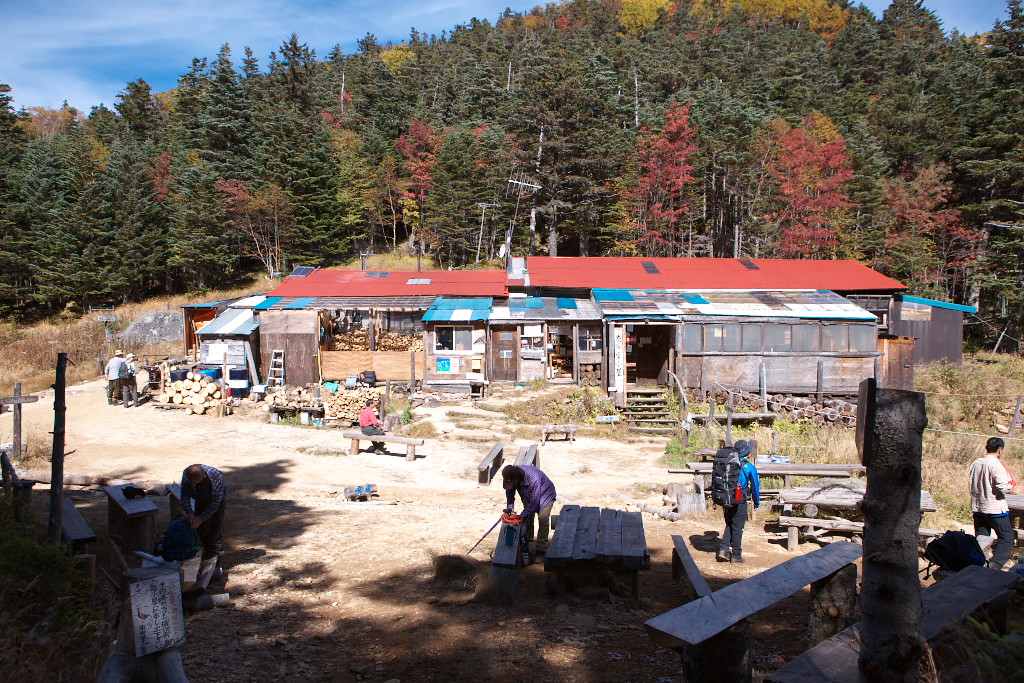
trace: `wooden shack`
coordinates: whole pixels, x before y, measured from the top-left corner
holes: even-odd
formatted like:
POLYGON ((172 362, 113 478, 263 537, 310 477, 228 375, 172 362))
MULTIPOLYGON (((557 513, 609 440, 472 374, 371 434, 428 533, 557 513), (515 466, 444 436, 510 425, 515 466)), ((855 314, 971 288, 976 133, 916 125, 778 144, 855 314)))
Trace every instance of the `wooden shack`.
MULTIPOLYGON (((978 308, 898 293, 882 295, 849 295, 849 299, 876 315, 880 321, 880 332, 892 338, 913 338, 912 365, 938 361, 957 363, 962 361, 964 315, 976 314, 978 308)), ((912 373, 908 389, 913 386, 912 373)))
POLYGON ((511 293, 506 300, 493 305, 488 323, 488 351, 486 367, 487 379, 492 382, 524 382, 536 379, 543 379, 555 382, 573 382, 589 386, 602 386, 603 348, 603 333, 600 314, 590 300, 561 297, 537 297, 511 293))
POLYGON ((667 385, 669 371, 676 374, 683 386, 709 393, 716 385, 757 392, 763 387, 771 393, 855 394, 862 378, 875 376, 878 357, 876 316, 829 291, 703 291, 699 292, 595 289, 593 297, 606 322, 608 343, 608 392, 622 402, 627 385, 667 385))
POLYGON ((259 326, 254 317, 253 311, 248 308, 228 308, 215 318, 198 329, 195 334, 198 342, 198 361, 200 365, 216 368, 228 367, 246 370, 250 382, 259 383, 258 363, 260 348, 258 330, 259 326))
POLYGON ((493 302, 492 298, 465 298, 439 297, 423 317, 426 361, 423 387, 441 391, 457 393, 479 393, 486 383, 487 323, 493 302))

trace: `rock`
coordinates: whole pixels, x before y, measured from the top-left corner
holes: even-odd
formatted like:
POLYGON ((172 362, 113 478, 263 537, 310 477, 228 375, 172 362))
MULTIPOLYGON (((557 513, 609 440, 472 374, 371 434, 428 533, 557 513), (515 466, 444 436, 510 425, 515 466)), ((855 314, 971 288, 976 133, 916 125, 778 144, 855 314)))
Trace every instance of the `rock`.
POLYGON ((428 596, 424 601, 428 604, 434 604, 440 601, 436 596, 428 596))
POLYGON ((650 609, 654 608, 654 602, 651 598, 647 597, 642 597, 644 598, 640 598, 640 604, 644 607, 650 609))
POLYGON ((125 346, 142 346, 169 343, 179 343, 183 341, 184 315, 179 311, 156 311, 142 316, 130 324, 118 337, 125 346))
POLYGON ((1004 425, 1000 424, 996 424, 995 427, 996 431, 1000 433, 1001 434, 1008 434, 1009 432, 1009 428, 1004 425))

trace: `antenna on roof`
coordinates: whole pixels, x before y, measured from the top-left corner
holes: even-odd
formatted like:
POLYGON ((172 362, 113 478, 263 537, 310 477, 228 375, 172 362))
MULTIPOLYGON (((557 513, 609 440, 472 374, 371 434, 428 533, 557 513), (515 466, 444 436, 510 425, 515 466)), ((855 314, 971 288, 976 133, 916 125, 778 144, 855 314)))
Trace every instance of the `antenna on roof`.
POLYGON ((367 269, 367 264, 368 258, 372 255, 372 251, 368 251, 364 252, 360 251, 361 265, 361 270, 366 271, 367 269))

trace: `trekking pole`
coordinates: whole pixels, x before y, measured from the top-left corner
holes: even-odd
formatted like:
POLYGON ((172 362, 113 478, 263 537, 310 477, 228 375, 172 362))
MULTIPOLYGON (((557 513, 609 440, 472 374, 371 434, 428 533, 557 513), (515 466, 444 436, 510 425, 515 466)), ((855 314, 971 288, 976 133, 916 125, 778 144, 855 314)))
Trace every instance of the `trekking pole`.
POLYGON ((474 549, 499 525, 502 521, 502 517, 499 517, 498 521, 478 540, 476 544, 467 551, 467 555, 471 554, 474 549))

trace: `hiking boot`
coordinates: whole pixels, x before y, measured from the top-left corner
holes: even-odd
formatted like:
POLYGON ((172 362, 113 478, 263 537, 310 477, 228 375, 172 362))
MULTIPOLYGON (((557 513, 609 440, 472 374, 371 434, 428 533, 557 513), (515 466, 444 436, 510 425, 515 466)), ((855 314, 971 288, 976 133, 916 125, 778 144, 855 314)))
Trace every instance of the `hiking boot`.
POLYGON ((738 554, 732 554, 729 561, 732 563, 741 564, 745 563, 745 559, 741 556, 743 555, 736 553, 738 554))
POLYGON ((716 558, 718 562, 730 562, 731 554, 729 551, 719 549, 716 554, 716 558))
POLYGON ((387 454, 386 450, 379 448, 375 449, 374 448, 374 453, 380 455, 382 455, 387 454))

